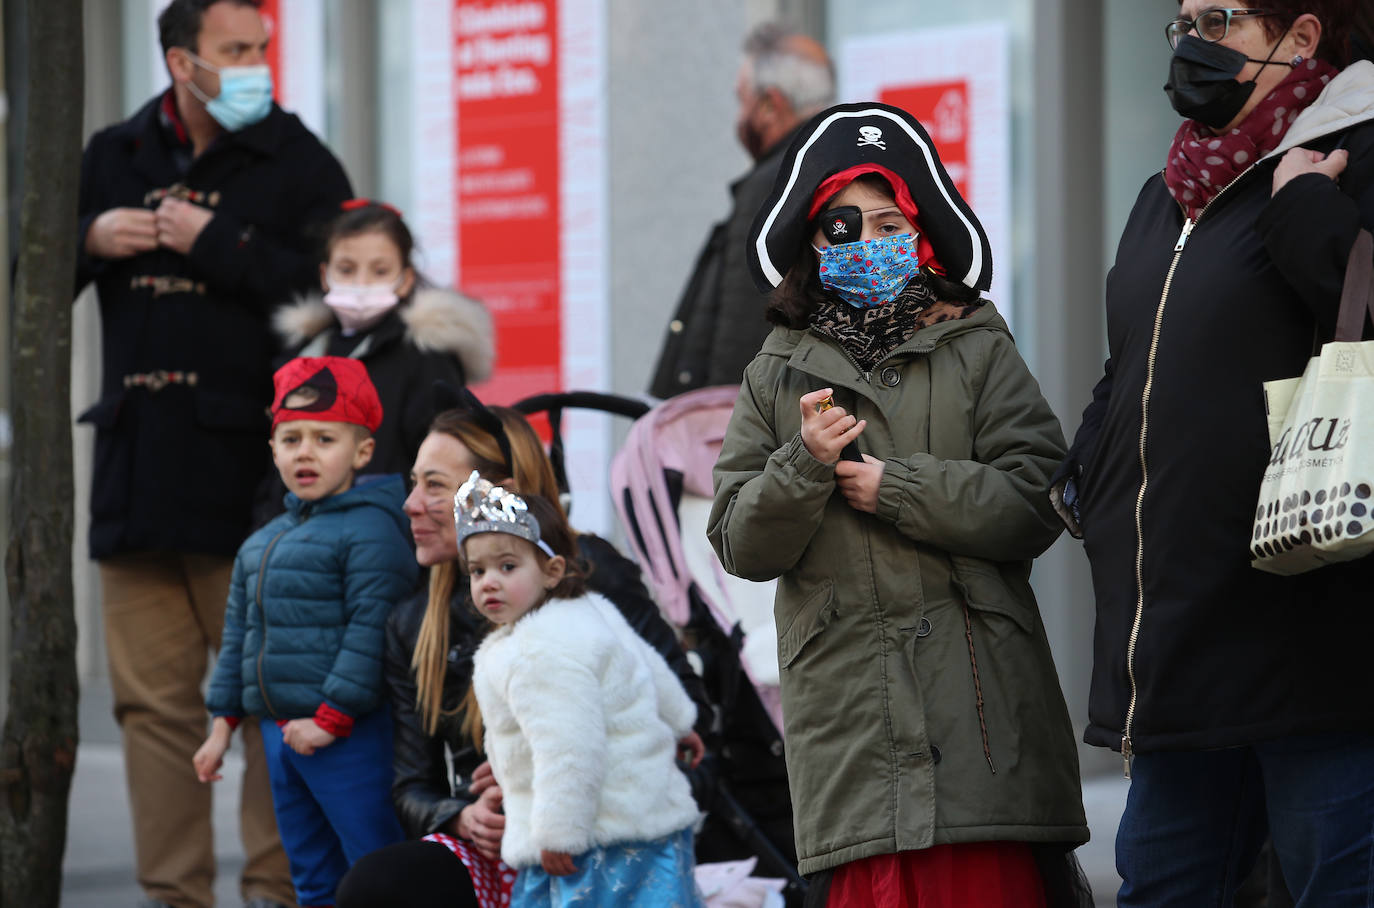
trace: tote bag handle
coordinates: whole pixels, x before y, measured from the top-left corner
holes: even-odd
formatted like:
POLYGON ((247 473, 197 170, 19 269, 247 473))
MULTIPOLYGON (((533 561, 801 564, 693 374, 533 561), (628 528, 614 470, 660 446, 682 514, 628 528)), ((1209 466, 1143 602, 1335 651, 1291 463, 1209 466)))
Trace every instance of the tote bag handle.
POLYGON ((1366 312, 1374 321, 1374 238, 1368 230, 1360 229, 1349 256, 1334 340, 1341 342, 1358 342, 1362 340, 1366 312))

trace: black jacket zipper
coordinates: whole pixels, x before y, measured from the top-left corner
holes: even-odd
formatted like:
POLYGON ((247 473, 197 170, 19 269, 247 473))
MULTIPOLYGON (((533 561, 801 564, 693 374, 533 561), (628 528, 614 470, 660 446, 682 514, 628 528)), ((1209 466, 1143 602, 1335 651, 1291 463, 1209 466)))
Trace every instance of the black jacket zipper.
POLYGON ((1121 747, 1125 778, 1130 778, 1132 751, 1131 732, 1136 710, 1138 689, 1135 672, 1135 652, 1142 624, 1145 600, 1143 571, 1144 565, 1143 505, 1149 483, 1147 444, 1149 407, 1162 322, 1174 275, 1184 249, 1192 232, 1215 203, 1233 187, 1239 183, 1257 166, 1257 161, 1219 191, 1199 212, 1196 220, 1189 217, 1181 204, 1185 221, 1175 246, 1155 316, 1147 362, 1146 378, 1141 396, 1141 425, 1138 451, 1141 470, 1141 479, 1134 511, 1137 540, 1135 567, 1137 594, 1136 609, 1127 644, 1127 672, 1131 691, 1121 741, 1121 747))

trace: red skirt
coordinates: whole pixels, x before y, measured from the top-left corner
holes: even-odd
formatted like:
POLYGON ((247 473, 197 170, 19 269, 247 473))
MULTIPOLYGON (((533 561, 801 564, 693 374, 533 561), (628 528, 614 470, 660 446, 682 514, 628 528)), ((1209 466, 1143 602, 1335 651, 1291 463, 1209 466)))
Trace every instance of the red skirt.
POLYGON ((940 845, 928 849, 873 856, 844 864, 834 869, 826 908, 1045 908, 1043 882, 1028 843, 990 842, 940 845))

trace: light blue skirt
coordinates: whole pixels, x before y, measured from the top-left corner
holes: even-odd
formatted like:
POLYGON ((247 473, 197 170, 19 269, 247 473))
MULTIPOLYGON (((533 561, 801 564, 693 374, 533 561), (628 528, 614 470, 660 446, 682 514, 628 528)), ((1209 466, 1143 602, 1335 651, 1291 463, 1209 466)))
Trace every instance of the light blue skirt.
POLYGON ((689 828, 655 841, 628 843, 593 849, 573 857, 577 870, 569 876, 550 876, 538 865, 520 870, 515 882, 511 900, 512 908, 543 908, 547 906, 575 906, 579 908, 700 908, 703 903, 696 890, 693 873, 694 864, 692 832, 689 828))

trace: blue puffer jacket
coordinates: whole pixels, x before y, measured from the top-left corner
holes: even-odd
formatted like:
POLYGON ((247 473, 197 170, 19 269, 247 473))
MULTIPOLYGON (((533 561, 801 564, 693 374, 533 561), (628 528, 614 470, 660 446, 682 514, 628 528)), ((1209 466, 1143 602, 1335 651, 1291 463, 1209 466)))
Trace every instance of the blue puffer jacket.
POLYGON ((417 570, 402 509, 405 492, 400 476, 360 477, 357 487, 318 502, 303 502, 292 493, 286 496, 288 510, 249 537, 237 554, 227 605, 222 645, 206 701, 214 716, 254 715, 290 719, 314 716, 322 705, 356 719, 381 705, 385 624, 391 606, 413 591, 417 570))

